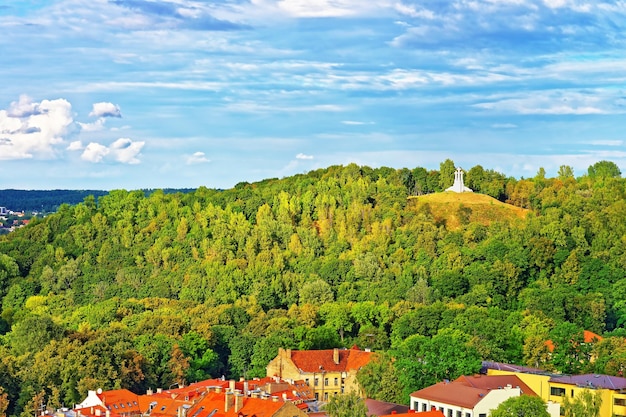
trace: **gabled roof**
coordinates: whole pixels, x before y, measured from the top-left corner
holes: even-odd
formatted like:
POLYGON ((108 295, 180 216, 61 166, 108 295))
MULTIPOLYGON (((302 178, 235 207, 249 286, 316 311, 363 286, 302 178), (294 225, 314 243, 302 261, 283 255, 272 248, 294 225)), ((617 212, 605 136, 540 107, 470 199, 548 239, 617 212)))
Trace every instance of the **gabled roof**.
POLYGON ((365 399, 365 404, 368 410, 367 415, 370 416, 382 416, 389 415, 393 414, 395 416, 399 415, 403 415, 409 412, 409 407, 404 405, 370 399, 365 399))
POLYGON ((291 359, 294 363, 301 371, 310 373, 333 372, 346 372, 350 370, 357 370, 366 364, 370 361, 373 353, 361 350, 356 347, 349 349, 338 349, 338 364, 334 360, 335 349, 319 350, 291 351, 291 359))
POLYGON ((442 382, 436 384, 415 392, 410 396, 457 406, 465 408, 472 409, 482 400, 484 396, 488 394, 490 390, 474 387, 460 383, 442 382))
POLYGON ((453 383, 461 383, 476 388, 486 389, 488 390, 499 389, 508 386, 520 388, 522 394, 533 396, 537 396, 537 394, 526 384, 518 377, 514 375, 475 375, 471 376, 462 376, 456 379, 453 383))
POLYGON ((612 390, 619 390, 626 389, 626 378, 605 375, 591 374, 585 374, 583 375, 563 376, 553 377, 548 381, 552 382, 594 388, 600 388, 612 390))
POLYGON ((130 413, 137 414, 141 413, 138 395, 131 392, 131 391, 124 389, 120 389, 118 390, 111 390, 102 392, 97 394, 105 407, 112 412, 120 414, 126 414, 130 413))

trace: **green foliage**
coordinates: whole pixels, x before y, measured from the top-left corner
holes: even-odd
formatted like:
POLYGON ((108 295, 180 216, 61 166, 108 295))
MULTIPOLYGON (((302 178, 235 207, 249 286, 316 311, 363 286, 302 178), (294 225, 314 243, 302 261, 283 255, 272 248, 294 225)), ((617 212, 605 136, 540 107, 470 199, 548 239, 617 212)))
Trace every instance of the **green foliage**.
POLYGON ((592 391, 588 389, 584 389, 572 400, 567 397, 564 397, 562 415, 566 417, 600 417, 600 410, 602 402, 602 395, 601 391, 592 391))
POLYGON ((116 190, 98 198, 60 206, 57 212, 0 238, 1 356, 0 385, 8 391, 10 415, 20 415, 41 391, 47 401, 69 404, 80 400, 91 387, 125 387, 137 390, 218 376, 263 376, 268 362, 280 348, 320 349, 357 345, 388 353, 391 359, 372 368, 364 385, 388 401, 407 402, 407 393, 431 383, 475 371, 480 359, 517 362, 569 372, 587 371, 623 374, 624 348, 612 338, 591 348, 578 340, 583 328, 604 335, 626 333, 626 222, 626 182, 614 163, 601 161, 591 167, 588 175, 574 179, 572 169, 562 165, 557 178, 549 178, 543 169, 533 178, 516 180, 477 165, 467 172, 465 183, 476 191, 529 210, 527 217, 511 219, 496 215, 475 220, 482 207, 465 201, 454 203, 449 212, 459 220, 455 228, 445 226, 444 205, 420 196, 440 190, 453 181, 454 163, 444 160, 439 170, 334 166, 291 177, 239 184, 231 190, 196 189, 185 192, 116 190), (556 347, 548 356, 545 343, 550 338, 556 347))
POLYGON ((491 417, 523 417, 527 416, 542 417, 549 417, 550 415, 547 410, 545 402, 539 397, 527 395, 521 395, 521 396, 509 398, 503 402, 495 409, 490 414, 491 417))
POLYGON ((363 399, 359 397, 356 393, 352 392, 352 393, 331 396, 328 402, 323 408, 330 417, 367 417, 367 408, 363 399))

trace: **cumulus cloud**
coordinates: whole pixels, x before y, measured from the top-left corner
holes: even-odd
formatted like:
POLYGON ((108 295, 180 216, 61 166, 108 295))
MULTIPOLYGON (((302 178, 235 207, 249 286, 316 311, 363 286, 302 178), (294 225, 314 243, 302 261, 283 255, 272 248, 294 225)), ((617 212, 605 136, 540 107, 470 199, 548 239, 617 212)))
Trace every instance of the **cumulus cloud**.
POLYGON ((207 163, 211 161, 206 157, 204 152, 197 151, 199 152, 196 152, 192 155, 188 157, 186 162, 189 166, 190 165, 194 164, 207 163))
POLYGON ((90 116, 103 118, 104 117, 113 117, 120 118, 122 117, 121 112, 119 106, 109 102, 101 102, 93 104, 92 112, 89 114, 90 116))
POLYGON ((75 151, 83 149, 83 146, 81 141, 80 140, 78 141, 74 141, 70 143, 66 149, 70 151, 75 151))
POLYGON ((83 160, 94 163, 98 163, 102 161, 104 157, 108 155, 110 151, 107 147, 98 143, 90 142, 86 147, 81 156, 83 160))
POLYGON ((64 142, 64 137, 74 122, 71 105, 66 99, 44 100, 36 102, 27 96, 21 96, 17 102, 11 103, 8 110, 0 110, 0 137, 4 140, 0 141, 0 159, 6 160, 31 158, 35 157, 52 158, 56 156, 56 146, 64 142))
POLYGON ((140 141, 134 142, 128 138, 120 138, 113 143, 109 148, 111 153, 114 157, 116 161, 123 163, 130 164, 137 164, 141 162, 138 158, 145 143, 144 141, 140 141))
POLYGON ((310 155, 302 154, 304 153, 300 153, 296 155, 296 159, 303 160, 310 160, 314 159, 314 156, 310 155))
MULTIPOLYGON (((139 164, 140 161, 138 157, 145 143, 142 141, 135 142, 128 138, 119 138, 109 146, 104 145, 96 142, 92 142, 87 145, 81 155, 81 159, 94 163, 99 163, 111 159, 118 162, 126 164, 139 164)), ((79 141, 70 143, 71 150, 82 150, 82 145, 79 141)))

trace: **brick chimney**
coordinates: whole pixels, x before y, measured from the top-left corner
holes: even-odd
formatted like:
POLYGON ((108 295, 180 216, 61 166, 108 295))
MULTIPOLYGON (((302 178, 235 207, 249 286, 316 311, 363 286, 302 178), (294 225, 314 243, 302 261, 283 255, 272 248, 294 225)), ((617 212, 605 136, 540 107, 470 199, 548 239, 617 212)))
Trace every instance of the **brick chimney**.
POLYGON ((339 363, 339 350, 338 348, 334 348, 333 353, 333 361, 337 366, 339 363))
POLYGON ((234 393, 231 391, 229 391, 225 393, 225 397, 224 412, 227 412, 233 407, 234 403, 234 397, 233 399, 234 393))
POLYGON ((236 413, 240 411, 243 406, 243 404, 244 394, 238 393, 237 393, 233 396, 235 397, 234 400, 235 400, 234 405, 234 412, 236 413))

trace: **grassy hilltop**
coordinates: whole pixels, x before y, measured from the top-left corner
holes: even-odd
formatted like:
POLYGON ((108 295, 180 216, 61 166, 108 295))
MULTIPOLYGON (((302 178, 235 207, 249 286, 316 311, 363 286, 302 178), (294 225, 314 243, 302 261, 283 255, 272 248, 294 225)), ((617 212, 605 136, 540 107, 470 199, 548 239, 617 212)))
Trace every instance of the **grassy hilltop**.
POLYGON ((430 213, 435 223, 444 226, 449 230, 454 230, 469 223, 477 223, 488 225, 495 221, 512 221, 516 219, 523 219, 529 214, 530 210, 504 203, 486 194, 474 193, 457 193, 448 191, 418 196, 412 196, 408 198, 409 206, 419 212, 430 213))

